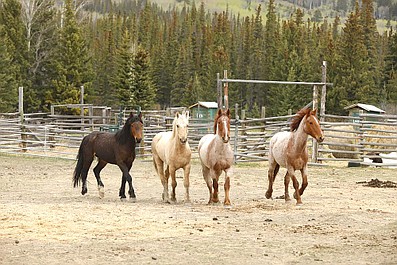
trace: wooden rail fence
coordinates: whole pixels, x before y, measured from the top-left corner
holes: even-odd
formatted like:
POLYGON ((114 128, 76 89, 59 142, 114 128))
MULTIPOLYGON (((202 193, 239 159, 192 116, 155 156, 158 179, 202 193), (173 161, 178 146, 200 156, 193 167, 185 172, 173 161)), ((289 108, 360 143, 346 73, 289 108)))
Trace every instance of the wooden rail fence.
MULTIPOLYGON (((119 123, 126 119, 129 112, 122 113, 108 112, 105 116, 103 111, 100 116, 90 112, 88 116, 72 115, 61 115, 41 113, 33 114, 25 114, 22 120, 19 113, 6 113, 0 114, 0 152, 4 153, 54 157, 68 159, 75 159, 80 142, 84 136, 95 130, 115 131, 119 127, 119 123)), ((397 151, 397 115, 379 115, 361 114, 357 117, 329 115, 323 115, 324 120, 321 125, 325 135, 325 141, 314 148, 313 139, 309 137, 308 144, 312 164, 326 164, 332 161, 344 161, 362 164, 373 164, 367 160, 379 157, 383 154, 397 151)), ((267 160, 269 141, 276 132, 289 130, 289 119, 294 115, 268 117, 257 119, 239 119, 238 116, 232 120, 231 129, 231 142, 237 163, 267 160)), ((151 142, 154 135, 161 131, 171 130, 173 116, 173 112, 157 111, 143 111, 144 121, 144 139, 137 149, 139 157, 151 157, 151 142)), ((191 119, 189 127, 189 143, 195 153, 200 139, 204 134, 213 132, 213 120, 191 119)), ((397 157, 395 162, 397 166, 397 157)))

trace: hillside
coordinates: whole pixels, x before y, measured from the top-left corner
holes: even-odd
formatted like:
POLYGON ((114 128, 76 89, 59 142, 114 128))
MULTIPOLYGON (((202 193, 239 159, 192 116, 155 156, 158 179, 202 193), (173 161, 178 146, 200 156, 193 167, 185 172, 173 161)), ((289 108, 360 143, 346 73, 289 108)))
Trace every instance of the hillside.
MULTIPOLYGON (((321 21, 325 18, 332 20, 338 15, 343 21, 354 7, 354 0, 351 1, 339 0, 275 0, 276 4, 276 10, 279 16, 283 19, 287 18, 298 8, 304 9, 306 19, 310 19, 316 21, 321 21)), ((256 7, 260 4, 262 5, 262 11, 265 15, 267 5, 269 0, 220 0, 216 1, 208 0, 196 0, 195 3, 197 7, 199 3, 204 2, 206 8, 211 12, 218 12, 228 10, 232 14, 240 14, 240 16, 251 16, 255 11, 256 7)), ((377 21, 379 31, 383 32, 390 26, 397 27, 397 0, 375 0, 374 3, 375 14, 374 15, 377 21)), ((176 6, 181 8, 185 5, 191 5, 194 0, 151 0, 151 2, 156 3, 166 9, 176 6)))

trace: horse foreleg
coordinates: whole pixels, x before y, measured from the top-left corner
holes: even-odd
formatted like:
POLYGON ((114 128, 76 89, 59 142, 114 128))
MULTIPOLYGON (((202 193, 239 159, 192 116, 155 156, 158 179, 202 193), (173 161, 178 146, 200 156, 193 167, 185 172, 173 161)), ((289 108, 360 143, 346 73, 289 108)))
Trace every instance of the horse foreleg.
POLYGON ((214 190, 212 196, 212 202, 214 203, 218 203, 219 201, 218 193, 219 191, 218 178, 214 178, 212 179, 213 183, 213 188, 214 190))
POLYGON ((297 200, 297 204, 302 204, 301 198, 299 190, 299 183, 293 171, 291 175, 291 172, 290 175, 292 179, 293 185, 295 190, 294 194, 294 198, 297 200))
POLYGON ((164 166, 162 162, 161 161, 161 165, 159 168, 159 173, 162 185, 163 185, 163 191, 162 196, 163 202, 168 203, 170 202, 169 199, 168 183, 169 175, 169 169, 168 165, 164 172, 164 166))
POLYGON ((121 186, 119 191, 119 195, 121 199, 125 199, 126 198, 125 193, 125 185, 127 181, 129 185, 129 193, 131 201, 135 201, 136 199, 136 198, 132 183, 132 178, 129 172, 129 170, 131 167, 132 166, 128 166, 123 163, 120 163, 119 166, 123 174, 122 177, 122 181, 121 186))
POLYGON ((177 184, 176 179, 176 169, 172 167, 173 168, 170 168, 171 182, 172 189, 171 194, 171 200, 172 202, 176 202, 176 188, 177 184))
POLYGON ((104 197, 104 185, 101 180, 100 175, 101 170, 107 165, 107 162, 103 160, 99 159, 98 163, 93 170, 97 181, 99 194, 99 197, 102 198, 104 197))
POLYGON ((285 193, 284 196, 285 201, 290 201, 291 199, 289 193, 289 189, 290 177, 288 173, 289 172, 287 172, 284 178, 285 193))
POLYGON ((189 164, 183 168, 184 172, 184 178, 185 196, 185 203, 189 203, 190 201, 189 189, 190 183, 190 178, 189 180, 190 175, 190 171, 191 165, 189 164))
POLYGON ((305 168, 301 169, 302 181, 302 185, 300 189, 300 194, 301 196, 308 185, 307 174, 307 167, 303 167, 305 168))
POLYGON ((225 181, 224 185, 225 195, 224 205, 226 206, 230 206, 231 204, 229 196, 230 188, 230 177, 226 175, 225 181))
POLYGON ((270 165, 268 171, 268 190, 267 190, 265 195, 267 199, 268 199, 272 198, 273 188, 273 184, 280 167, 274 160, 273 163, 271 163, 269 162, 270 165))

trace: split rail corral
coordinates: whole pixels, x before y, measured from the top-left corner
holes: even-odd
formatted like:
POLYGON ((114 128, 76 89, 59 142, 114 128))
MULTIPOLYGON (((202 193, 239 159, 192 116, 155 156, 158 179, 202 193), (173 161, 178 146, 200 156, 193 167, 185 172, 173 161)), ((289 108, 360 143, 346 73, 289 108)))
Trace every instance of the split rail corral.
MULTIPOLYGON (((67 159, 75 159, 81 141, 84 136, 95 130, 112 130, 116 127, 118 114, 109 115, 105 113, 95 117, 91 112, 88 116, 43 114, 24 114, 22 119, 19 113, 0 114, 0 152, 4 153, 51 157, 67 159)), ((308 137, 308 147, 312 164, 319 165, 326 165, 333 161, 345 161, 350 164, 360 165, 358 164, 374 165, 369 159, 382 157, 382 155, 397 151, 397 115, 377 115, 361 114, 357 117, 345 116, 323 115, 321 125, 325 135, 325 141, 313 149, 313 139, 308 137)), ((293 114, 279 117, 269 117, 257 119, 232 120, 231 129, 231 145, 234 150, 236 163, 259 161, 267 161, 269 140, 276 132, 289 130, 289 121, 293 114)), ((151 141, 155 134, 161 131, 171 130, 173 116, 163 111, 143 111, 144 121, 144 140, 137 149, 138 157, 151 157, 151 141)), ((205 134, 213 132, 213 120, 191 119, 189 127, 189 144, 196 154, 199 140, 205 134)), ((397 166, 397 157, 387 157, 389 162, 375 165, 392 165, 397 166)), ((123 115, 123 121, 130 114, 126 111, 123 115)))

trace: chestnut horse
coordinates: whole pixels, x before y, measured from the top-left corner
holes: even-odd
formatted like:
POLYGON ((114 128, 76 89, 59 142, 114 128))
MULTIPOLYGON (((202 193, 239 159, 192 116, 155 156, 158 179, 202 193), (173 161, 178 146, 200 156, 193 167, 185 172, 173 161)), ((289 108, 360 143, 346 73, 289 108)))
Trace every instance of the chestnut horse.
POLYGON ((316 117, 316 109, 312 110, 309 108, 303 108, 297 112, 295 116, 292 119, 290 126, 290 132, 281 132, 277 133, 271 138, 269 148, 269 162, 268 177, 269 185, 266 194, 266 198, 272 198, 273 184, 276 176, 279 170, 280 166, 286 168, 287 170, 284 181, 285 189, 285 193, 284 197, 286 201, 290 200, 288 189, 290 178, 292 178, 293 186, 295 190, 294 197, 297 201, 297 204, 302 204, 301 196, 308 184, 307 177, 307 165, 308 159, 307 140, 309 135, 316 139, 318 142, 322 142, 324 138, 318 119, 316 117), (302 185, 299 190, 299 183, 294 173, 296 170, 300 170, 302 177, 302 185))
POLYGON ((87 186, 86 182, 89 169, 93 161, 95 156, 98 158, 98 163, 93 170, 98 184, 99 195, 102 199, 104 195, 104 185, 101 180, 100 175, 101 170, 108 164, 106 163, 116 164, 122 172, 122 181, 119 193, 120 199, 125 199, 125 186, 127 181, 129 185, 129 193, 131 202, 136 200, 135 193, 132 184, 132 178, 129 172, 135 159, 135 150, 136 144, 140 142, 142 138, 143 128, 142 116, 141 113, 138 115, 130 115, 122 129, 115 133, 95 131, 84 137, 80 146, 77 157, 77 163, 73 174, 74 187, 78 186, 81 180, 82 184, 82 193, 83 195, 87 193, 87 186))
POLYGON ((214 121, 214 134, 208 134, 202 137, 199 143, 198 149, 202 167, 202 172, 208 188, 209 190, 209 204, 219 202, 218 193, 218 185, 219 177, 223 170, 225 173, 225 181, 224 185, 225 195, 224 206, 230 206, 229 192, 230 190, 230 177, 232 174, 232 167, 234 160, 234 155, 229 142, 230 138, 230 110, 223 111, 219 109, 214 121), (214 190, 212 192, 212 186, 214 190))
POLYGON ((187 136, 188 138, 189 111, 181 114, 177 112, 173 121, 172 131, 158 133, 153 139, 152 144, 153 161, 157 173, 160 177, 161 182, 163 186, 163 192, 162 197, 163 201, 169 203, 168 182, 169 176, 171 175, 172 184, 171 201, 176 202, 175 190, 177 185, 176 178, 176 170, 183 168, 184 172, 185 202, 190 202, 189 191, 189 179, 191 164, 190 166, 191 156, 191 152, 187 136))

